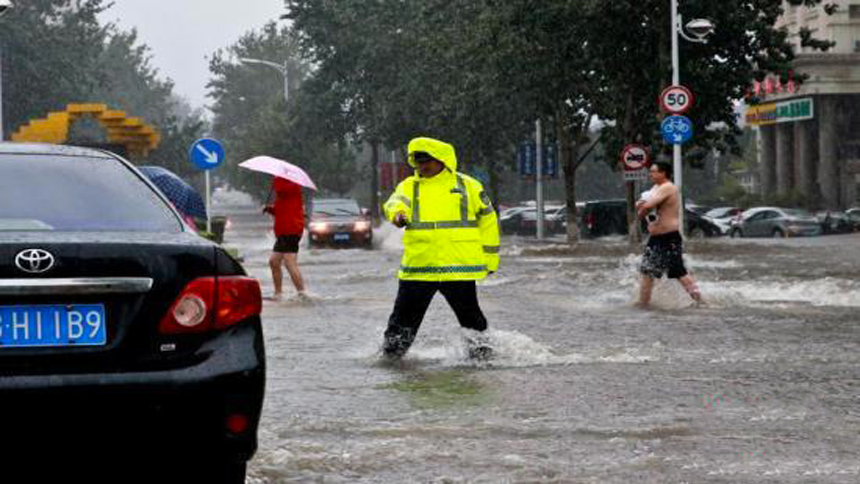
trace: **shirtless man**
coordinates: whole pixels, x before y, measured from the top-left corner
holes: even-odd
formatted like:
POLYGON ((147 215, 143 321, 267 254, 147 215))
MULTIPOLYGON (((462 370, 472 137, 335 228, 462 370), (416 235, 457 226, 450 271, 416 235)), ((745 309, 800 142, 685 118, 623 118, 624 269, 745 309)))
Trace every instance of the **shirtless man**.
POLYGON ((654 185, 648 200, 639 200, 636 204, 637 213, 640 218, 646 217, 655 208, 657 212, 656 220, 651 217, 648 224, 649 238, 640 269, 642 276, 638 306, 646 309, 650 304, 654 278, 661 278, 664 273, 670 278, 678 279, 686 291, 697 304, 702 302, 701 294, 695 281, 688 273, 683 262, 682 238, 679 229, 679 214, 680 206, 677 187, 671 182, 671 164, 664 162, 655 162, 650 169, 650 177, 654 185))

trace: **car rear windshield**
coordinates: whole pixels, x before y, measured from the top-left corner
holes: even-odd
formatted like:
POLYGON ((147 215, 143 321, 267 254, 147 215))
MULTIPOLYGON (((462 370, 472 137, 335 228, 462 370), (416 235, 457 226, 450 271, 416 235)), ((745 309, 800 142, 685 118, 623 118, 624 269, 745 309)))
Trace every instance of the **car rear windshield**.
POLYGON ((349 215, 360 215, 360 209, 356 201, 350 200, 327 201, 323 200, 314 201, 313 213, 316 215, 330 216, 349 215))
POLYGON ((178 232, 182 230, 181 223, 165 202, 135 173, 117 159, 43 155, 0 155, 0 231, 25 230, 178 232))

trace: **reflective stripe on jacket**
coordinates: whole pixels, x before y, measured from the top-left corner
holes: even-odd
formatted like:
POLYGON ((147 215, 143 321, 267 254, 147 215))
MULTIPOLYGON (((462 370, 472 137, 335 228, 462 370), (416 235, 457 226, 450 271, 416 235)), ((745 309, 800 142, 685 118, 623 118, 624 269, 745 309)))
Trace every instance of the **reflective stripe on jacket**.
POLYGON ((399 273, 400 279, 434 281, 477 280, 498 269, 500 240, 496 213, 480 182, 468 176, 456 172, 457 164, 453 146, 427 138, 418 138, 409 143, 409 162, 414 165, 411 154, 417 151, 424 151, 443 162, 446 168, 434 177, 426 178, 415 175, 401 182, 384 206, 386 218, 392 222, 398 213, 405 213, 408 222, 403 238, 404 250, 399 273))

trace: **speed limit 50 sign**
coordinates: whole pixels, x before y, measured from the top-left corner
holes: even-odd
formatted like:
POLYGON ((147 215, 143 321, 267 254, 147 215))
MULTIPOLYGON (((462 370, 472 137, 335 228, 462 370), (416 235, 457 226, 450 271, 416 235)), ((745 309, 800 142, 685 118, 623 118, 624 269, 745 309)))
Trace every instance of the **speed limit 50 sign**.
POLYGON ((660 102, 662 110, 672 114, 682 114, 692 107, 694 99, 692 92, 686 87, 678 85, 674 85, 665 89, 660 96, 660 102))

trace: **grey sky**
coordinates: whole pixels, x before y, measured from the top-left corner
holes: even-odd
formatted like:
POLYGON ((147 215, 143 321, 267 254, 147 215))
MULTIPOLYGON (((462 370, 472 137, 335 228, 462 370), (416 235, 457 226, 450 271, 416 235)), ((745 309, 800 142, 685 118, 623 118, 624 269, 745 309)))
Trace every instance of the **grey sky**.
POLYGON ((138 29, 139 41, 151 47, 152 65, 158 68, 162 76, 172 79, 175 83, 175 92, 184 97, 195 107, 202 107, 212 101, 205 97, 206 85, 209 79, 208 58, 215 50, 231 45, 243 34, 250 30, 262 27, 266 22, 277 19, 285 11, 283 0, 113 0, 114 6, 101 15, 102 22, 116 22, 123 30, 138 29))

